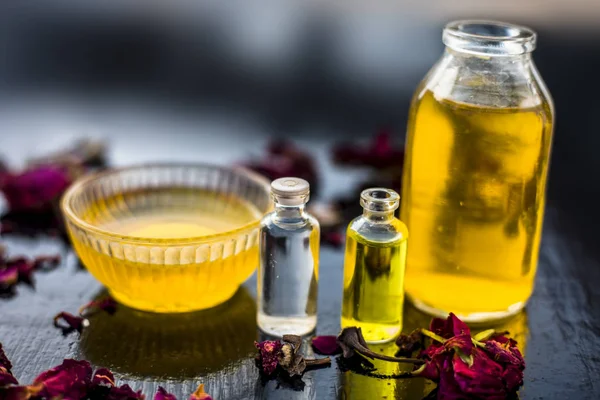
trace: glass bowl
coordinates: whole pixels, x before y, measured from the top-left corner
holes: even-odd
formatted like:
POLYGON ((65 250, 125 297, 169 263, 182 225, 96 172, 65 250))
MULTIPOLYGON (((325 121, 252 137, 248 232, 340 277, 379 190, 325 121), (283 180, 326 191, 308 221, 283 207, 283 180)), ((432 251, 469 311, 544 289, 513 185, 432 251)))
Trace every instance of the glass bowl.
POLYGON ((116 300, 133 308, 156 312, 183 312, 209 308, 228 300, 254 271, 258 264, 258 230, 260 218, 271 209, 270 186, 266 179, 245 169, 198 164, 152 164, 116 169, 84 177, 73 184, 63 196, 61 207, 73 245, 82 262, 97 279, 104 284, 116 300))

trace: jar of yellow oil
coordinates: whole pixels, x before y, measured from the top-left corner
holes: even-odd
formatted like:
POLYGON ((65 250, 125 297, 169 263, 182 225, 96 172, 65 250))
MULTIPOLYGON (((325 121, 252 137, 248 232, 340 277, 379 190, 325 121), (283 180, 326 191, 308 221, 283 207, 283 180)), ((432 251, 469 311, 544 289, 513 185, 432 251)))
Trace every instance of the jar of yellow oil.
POLYGON ((452 311, 464 320, 473 322, 499 319, 518 313, 525 305, 533 290, 541 235, 554 115, 551 98, 534 65, 531 54, 535 47, 536 34, 528 28, 509 24, 486 21, 458 21, 447 24, 443 34, 446 52, 418 87, 412 102, 408 125, 402 194, 401 217, 411 231, 407 263, 406 289, 409 297, 418 308, 431 314, 444 315, 452 311))
POLYGON ((393 216, 399 205, 399 195, 391 189, 379 188, 365 189, 361 194, 361 203, 364 214, 351 221, 347 230, 344 270, 344 285, 341 322, 342 328, 356 326, 361 328, 365 340, 369 343, 383 343, 393 339, 401 332, 404 295, 404 279, 408 233, 406 225, 393 216))

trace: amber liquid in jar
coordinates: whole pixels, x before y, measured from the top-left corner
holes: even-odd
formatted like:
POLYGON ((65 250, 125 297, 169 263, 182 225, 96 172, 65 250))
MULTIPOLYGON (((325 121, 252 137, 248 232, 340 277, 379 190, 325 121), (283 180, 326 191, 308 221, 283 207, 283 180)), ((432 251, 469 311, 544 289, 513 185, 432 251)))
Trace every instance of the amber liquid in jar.
POLYGON ((437 98, 427 89, 413 102, 408 130, 407 144, 408 152, 404 171, 401 216, 412 232, 407 257, 406 292, 418 307, 439 314, 451 311, 470 320, 485 319, 488 313, 514 313, 521 308, 532 292, 540 242, 545 198, 545 186, 552 129, 551 105, 544 103, 527 108, 497 108, 459 103, 437 98))

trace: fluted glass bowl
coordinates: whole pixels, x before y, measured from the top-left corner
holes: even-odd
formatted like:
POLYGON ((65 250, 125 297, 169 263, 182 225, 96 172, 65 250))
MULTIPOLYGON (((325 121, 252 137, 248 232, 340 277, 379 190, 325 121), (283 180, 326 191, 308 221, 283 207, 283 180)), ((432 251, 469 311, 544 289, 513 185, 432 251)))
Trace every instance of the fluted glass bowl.
POLYGON ((271 208, 269 183, 262 177, 244 169, 198 164, 153 164, 112 170, 85 177, 74 183, 63 196, 61 206, 73 245, 82 262, 93 275, 106 286, 116 300, 133 308, 156 312, 184 312, 212 307, 231 298, 242 282, 252 274, 258 263, 258 230, 260 218, 271 208))

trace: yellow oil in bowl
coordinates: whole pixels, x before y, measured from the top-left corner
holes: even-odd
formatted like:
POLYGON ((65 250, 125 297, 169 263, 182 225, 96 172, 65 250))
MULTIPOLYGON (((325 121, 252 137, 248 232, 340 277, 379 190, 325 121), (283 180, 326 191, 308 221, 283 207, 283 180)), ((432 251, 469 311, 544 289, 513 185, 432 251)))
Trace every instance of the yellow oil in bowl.
MULTIPOLYGON (((118 171, 86 179, 70 188, 63 200, 63 208, 74 247, 82 262, 97 279, 104 284, 118 301, 135 308, 158 312, 180 312, 208 308, 221 303, 232 297, 242 282, 252 274, 258 264, 258 222, 270 206, 270 202, 267 182, 243 170, 215 168, 226 176, 211 188, 211 179, 191 180, 187 183, 175 180, 152 184, 152 179, 141 179, 133 185, 118 171)), ((206 167, 179 166, 179 168, 210 168, 206 167)), ((144 170, 146 175, 152 176, 151 172, 144 170)))

